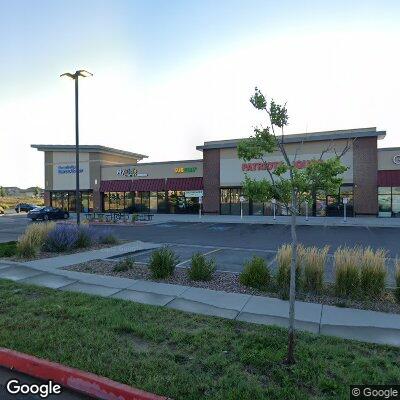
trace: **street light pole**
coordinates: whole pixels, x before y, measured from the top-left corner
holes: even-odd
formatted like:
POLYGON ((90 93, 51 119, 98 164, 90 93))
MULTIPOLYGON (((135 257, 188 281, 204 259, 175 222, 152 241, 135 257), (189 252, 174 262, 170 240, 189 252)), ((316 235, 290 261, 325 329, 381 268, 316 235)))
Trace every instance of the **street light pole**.
POLYGON ((81 210, 80 193, 79 169, 79 110, 79 104, 78 81, 78 76, 76 76, 75 80, 75 137, 76 167, 76 205, 77 225, 80 225, 80 214, 81 210))
POLYGON ((75 82, 75 143, 76 163, 75 167, 76 181, 76 206, 77 224, 80 225, 81 202, 80 195, 80 186, 79 175, 80 171, 79 162, 79 100, 78 83, 79 77, 85 77, 94 76, 90 72, 83 70, 77 70, 74 74, 70 73, 65 73, 61 75, 61 77, 66 76, 74 80, 75 82))

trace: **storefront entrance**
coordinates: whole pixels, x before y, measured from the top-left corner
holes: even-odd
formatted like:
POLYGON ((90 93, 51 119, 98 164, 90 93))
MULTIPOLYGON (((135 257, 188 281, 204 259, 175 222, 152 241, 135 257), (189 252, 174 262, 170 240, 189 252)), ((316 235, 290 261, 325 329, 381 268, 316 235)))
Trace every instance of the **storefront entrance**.
POLYGON ((196 214, 199 210, 199 199, 195 197, 193 198, 189 198, 185 197, 185 191, 176 191, 154 192, 146 191, 142 192, 136 191, 134 192, 107 192, 103 193, 103 211, 106 212, 110 211, 115 212, 138 213, 146 212, 157 213, 184 214, 196 214))
MULTIPOLYGON (((239 198, 243 196, 245 200, 242 205, 243 209, 243 215, 258 215, 273 216, 273 204, 270 202, 257 202, 247 198, 244 195, 243 189, 239 187, 232 187, 230 188, 220 188, 220 214, 225 215, 240 215, 241 206, 239 198)), ((353 184, 344 184, 337 195, 329 195, 322 193, 315 194, 312 206, 308 210, 309 216, 343 216, 344 213, 343 198, 347 198, 348 202, 346 209, 347 216, 354 216, 353 188, 353 184)), ((285 216, 289 215, 289 211, 284 204, 277 202, 275 206, 275 212, 277 216, 285 216)), ((299 215, 306 215, 306 205, 302 203, 299 207, 299 215)))

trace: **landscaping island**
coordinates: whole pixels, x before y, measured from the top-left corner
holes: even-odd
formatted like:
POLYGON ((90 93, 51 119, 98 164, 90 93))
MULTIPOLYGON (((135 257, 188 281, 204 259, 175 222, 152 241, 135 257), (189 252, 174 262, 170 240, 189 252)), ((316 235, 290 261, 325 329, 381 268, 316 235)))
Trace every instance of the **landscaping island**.
POLYGON ((219 399, 324 399, 348 399, 350 384, 391 384, 400 382, 399 348, 375 345, 304 333, 297 333, 298 343, 296 353, 297 363, 290 368, 282 362, 286 354, 286 333, 284 329, 186 313, 154 306, 149 306, 116 299, 103 298, 24 285, 0 280, 0 346, 16 350, 108 377, 114 380, 178 400, 219 399))

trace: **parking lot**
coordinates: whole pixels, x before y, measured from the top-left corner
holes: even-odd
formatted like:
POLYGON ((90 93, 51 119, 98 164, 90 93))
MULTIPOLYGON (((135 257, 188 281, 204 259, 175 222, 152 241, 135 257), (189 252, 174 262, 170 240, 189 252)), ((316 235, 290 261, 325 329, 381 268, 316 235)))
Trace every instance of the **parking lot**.
MULTIPOLYGON (((179 257, 181 266, 187 266, 193 253, 198 252, 205 254, 207 258, 214 258, 218 269, 226 271, 239 272, 243 269, 244 262, 255 255, 264 258, 274 268, 274 259, 277 248, 283 244, 290 242, 290 227, 286 225, 209 223, 196 223, 171 222, 159 224, 126 226, 121 225, 95 226, 94 229, 110 229, 118 238, 131 241, 138 240, 171 246, 179 257)), ((370 246, 374 248, 384 248, 388 250, 389 262, 389 282, 393 282, 393 260, 400 252, 400 228, 338 227, 316 226, 298 226, 298 241, 307 246, 315 245, 320 246, 329 245, 331 256, 338 246, 370 246)), ((0 241, 16 240, 19 235, 23 232, 28 222, 26 214, 0 217, 0 241)), ((152 252, 148 251, 135 255, 135 261, 147 263, 152 252)), ((329 258, 326 277, 329 282, 333 277, 332 260, 329 258)))

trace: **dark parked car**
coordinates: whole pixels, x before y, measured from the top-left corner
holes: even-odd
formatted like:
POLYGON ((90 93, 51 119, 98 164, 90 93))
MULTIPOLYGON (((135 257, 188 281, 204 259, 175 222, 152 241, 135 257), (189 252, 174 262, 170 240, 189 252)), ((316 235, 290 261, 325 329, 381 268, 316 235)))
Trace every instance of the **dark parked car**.
POLYGON ((44 206, 46 207, 38 207, 28 212, 27 217, 31 219, 32 219, 32 221, 38 220, 42 220, 61 219, 68 219, 69 215, 68 211, 63 210, 59 208, 50 207, 44 206))
POLYGON ((28 212, 32 210, 37 207, 37 205, 24 203, 20 203, 16 205, 15 210, 18 214, 20 211, 27 212, 28 212))

